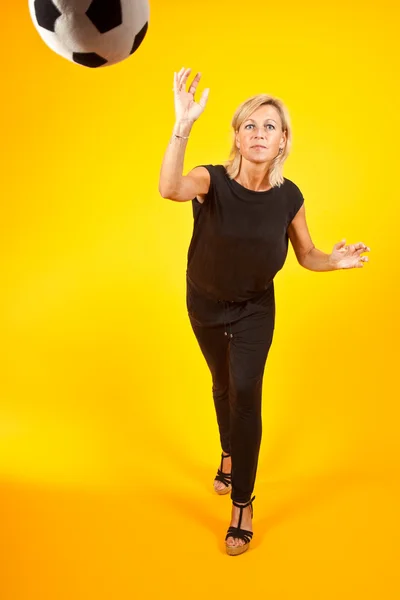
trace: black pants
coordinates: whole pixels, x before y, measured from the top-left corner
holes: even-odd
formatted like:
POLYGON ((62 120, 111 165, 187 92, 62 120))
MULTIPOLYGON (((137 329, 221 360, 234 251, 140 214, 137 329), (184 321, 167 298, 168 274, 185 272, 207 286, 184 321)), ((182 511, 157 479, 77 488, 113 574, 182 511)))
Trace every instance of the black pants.
POLYGON ((238 303, 212 300, 200 296, 195 290, 188 288, 187 303, 190 322, 212 377, 212 392, 216 413, 222 450, 232 455, 232 486, 231 499, 237 502, 247 502, 251 497, 255 482, 262 431, 261 403, 262 397, 262 383, 266 361, 273 337, 275 318, 275 303, 273 282, 268 294, 264 296, 262 304, 250 301, 238 303))

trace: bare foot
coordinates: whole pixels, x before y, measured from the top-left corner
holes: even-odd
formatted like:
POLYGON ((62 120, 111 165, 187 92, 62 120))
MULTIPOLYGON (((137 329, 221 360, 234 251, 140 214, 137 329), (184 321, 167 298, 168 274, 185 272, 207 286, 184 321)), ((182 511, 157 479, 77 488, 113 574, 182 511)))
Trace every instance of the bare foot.
MULTIPOLYGON (((226 456, 226 453, 223 453, 224 457, 222 463, 222 469, 221 469, 223 473, 231 473, 231 458, 230 456, 226 456)), ((218 480, 214 480, 214 489, 219 491, 225 489, 227 486, 222 482, 218 480)))
MULTIPOLYGON (((251 506, 250 505, 243 509, 242 519, 240 527, 242 529, 253 531, 252 527, 251 506)), ((239 522, 240 508, 235 506, 232 503, 232 508, 231 521, 230 526, 237 527, 239 522)), ((245 540, 238 538, 234 538, 230 536, 226 539, 226 544, 230 546, 240 546, 246 544, 245 540)), ((242 504, 247 504, 245 503, 239 503, 242 504)))

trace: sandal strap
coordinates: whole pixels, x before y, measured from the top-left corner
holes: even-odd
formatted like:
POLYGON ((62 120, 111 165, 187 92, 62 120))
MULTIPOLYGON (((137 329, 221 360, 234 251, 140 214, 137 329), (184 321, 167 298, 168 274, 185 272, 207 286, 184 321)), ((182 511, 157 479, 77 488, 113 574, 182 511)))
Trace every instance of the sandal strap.
POLYGON ((220 481, 223 483, 227 486, 231 483, 231 473, 223 473, 219 468, 216 476, 215 479, 216 480, 220 481))
POLYGON ((224 456, 223 452, 222 454, 221 452, 221 459, 220 470, 222 471, 223 462, 224 458, 227 458, 231 456, 232 455, 228 454, 224 456))
POLYGON ((240 527, 242 520, 243 509, 247 507, 248 506, 250 506, 251 512, 251 517, 253 517, 253 506, 252 504, 255 498, 255 496, 253 496, 248 502, 244 504, 240 504, 232 500, 233 505, 240 508, 239 520, 238 523, 237 528, 241 528, 240 527))
POLYGON ((248 530, 242 529, 238 527, 231 526, 228 530, 225 539, 225 541, 230 537, 242 539, 248 544, 251 540, 253 536, 253 532, 248 530))
POLYGON ((250 505, 252 505, 252 503, 255 499, 255 496, 253 496, 247 503, 241 504, 238 503, 233 500, 232 501, 233 505, 240 508, 244 508, 250 505))

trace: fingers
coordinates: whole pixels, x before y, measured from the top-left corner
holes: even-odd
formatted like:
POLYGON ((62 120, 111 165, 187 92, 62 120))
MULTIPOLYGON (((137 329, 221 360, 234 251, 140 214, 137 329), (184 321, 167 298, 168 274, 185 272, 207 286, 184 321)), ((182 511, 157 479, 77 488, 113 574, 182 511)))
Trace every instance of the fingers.
MULTIPOLYGON (((180 92, 185 86, 187 82, 189 76, 191 72, 191 68, 185 69, 183 66, 180 71, 174 74, 174 85, 173 90, 176 92, 180 92)), ((194 95, 201 77, 201 73, 199 71, 194 78, 189 88, 188 92, 194 95)))
POLYGON ((345 239, 342 239, 340 242, 335 245, 337 250, 344 250, 349 251, 353 253, 358 252, 360 253, 365 252, 369 252, 370 250, 371 249, 362 242, 359 242, 355 244, 345 245, 345 239))
POLYGON ((368 251, 370 251, 370 248, 365 245, 364 243, 360 242, 357 243, 352 245, 353 246, 355 250, 368 251))
POLYGON ((186 69, 182 67, 176 76, 176 90, 177 92, 181 91, 185 84, 191 71, 191 68, 186 69))
POLYGON ((201 78, 201 74, 199 71, 194 78, 191 85, 190 86, 188 91, 194 95, 200 79, 201 78))
POLYGON ((343 245, 343 240, 337 244, 336 245, 336 249, 339 250, 348 252, 352 254, 360 254, 364 252, 369 252, 370 248, 363 243, 359 242, 355 244, 343 245))
POLYGON ((346 240, 347 239, 342 239, 341 241, 336 244, 335 245, 335 249, 339 250, 340 249, 344 247, 346 240))
POLYGON ((366 251, 370 251, 370 248, 365 245, 364 243, 360 242, 357 243, 352 245, 351 245, 354 249, 354 250, 363 252, 366 251))
POLYGON ((182 67, 179 72, 175 73, 174 71, 174 88, 173 88, 175 92, 179 92, 180 91, 182 75, 184 74, 186 68, 182 67))
POLYGON ((357 262, 354 266, 357 268, 362 268, 364 267, 364 263, 367 263, 369 260, 367 256, 362 256, 364 257, 359 257, 357 262))
POLYGON ((182 69, 178 72, 174 72, 174 82, 173 89, 176 93, 177 92, 179 91, 180 81, 183 71, 184 73, 184 68, 180 68, 182 69))
POLYGON ((369 252, 370 250, 371 249, 364 244, 365 243, 360 242, 353 245, 349 246, 350 250, 356 253, 360 254, 364 252, 369 252))
POLYGON ((199 101, 200 106, 204 109, 206 105, 208 98, 209 92, 209 88, 206 88, 203 92, 199 101))
POLYGON ((186 84, 188 78, 191 71, 191 68, 186 68, 188 69, 184 69, 180 80, 180 87, 184 87, 186 84))

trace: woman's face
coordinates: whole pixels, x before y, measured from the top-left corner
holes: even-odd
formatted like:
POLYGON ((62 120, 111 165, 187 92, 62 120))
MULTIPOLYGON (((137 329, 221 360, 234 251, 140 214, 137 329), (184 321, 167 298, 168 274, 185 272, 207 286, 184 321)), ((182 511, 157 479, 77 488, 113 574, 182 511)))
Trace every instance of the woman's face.
POLYGON ((273 105, 263 105, 252 113, 248 119, 243 122, 236 134, 236 144, 242 156, 251 162, 264 163, 269 163, 278 155, 280 146, 284 149, 286 141, 286 134, 282 130, 282 124, 278 110, 273 105))

